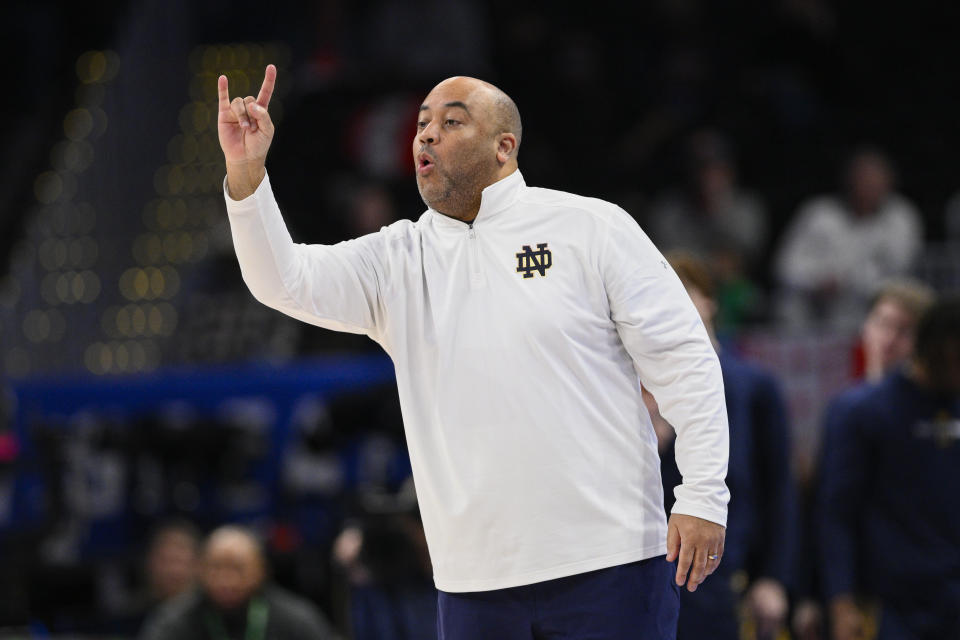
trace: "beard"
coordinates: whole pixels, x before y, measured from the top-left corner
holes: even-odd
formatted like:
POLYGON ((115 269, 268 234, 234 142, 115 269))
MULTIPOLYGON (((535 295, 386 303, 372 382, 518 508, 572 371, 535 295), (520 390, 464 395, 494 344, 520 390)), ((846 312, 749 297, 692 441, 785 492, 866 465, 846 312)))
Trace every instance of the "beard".
POLYGON ((443 166, 436 162, 430 176, 423 177, 417 174, 417 186, 422 199, 429 208, 454 218, 462 218, 479 204, 482 190, 494 181, 497 165, 478 149, 474 149, 465 154, 445 160, 443 166))

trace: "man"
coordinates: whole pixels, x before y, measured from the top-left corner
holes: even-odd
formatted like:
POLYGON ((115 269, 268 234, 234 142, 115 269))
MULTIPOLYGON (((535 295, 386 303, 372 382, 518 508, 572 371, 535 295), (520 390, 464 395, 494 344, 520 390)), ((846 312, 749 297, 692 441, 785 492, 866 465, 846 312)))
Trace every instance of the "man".
POLYGON ((865 380, 878 383, 891 371, 909 358, 913 351, 917 322, 933 302, 935 295, 931 288, 920 282, 908 279, 896 279, 884 284, 874 298, 861 331, 865 380))
POLYGON ((876 149, 862 148, 855 153, 846 168, 843 197, 818 196, 803 204, 786 231, 781 247, 774 259, 776 274, 780 284, 779 313, 784 323, 795 328, 819 326, 835 330, 854 330, 863 316, 870 298, 883 280, 905 275, 921 251, 923 242, 922 219, 915 206, 895 189, 895 173, 887 157, 876 149))
MULTIPOLYGON (((862 324, 859 347, 862 354, 862 368, 863 380, 870 383, 878 383, 908 360, 913 353, 917 324, 936 296, 931 288, 918 281, 904 278, 887 281, 878 291, 862 324)), ((823 610, 821 606, 814 525, 814 499, 821 481, 813 474, 802 489, 803 500, 801 552, 797 561, 797 604, 794 610, 794 631, 799 640, 815 640, 823 635, 821 631, 824 620, 823 610)), ((825 413, 828 418, 842 412, 844 404, 858 397, 860 390, 853 388, 838 394, 831 402, 825 413)), ((841 606, 834 618, 852 619, 858 625, 863 614, 857 609, 846 610, 841 606)), ((822 460, 818 460, 817 469, 823 468, 822 460)))
POLYGON ((306 638, 321 640, 335 640, 336 636, 323 616, 309 603, 283 590, 266 583, 266 560, 258 542, 251 532, 239 527, 224 526, 209 535, 203 552, 201 574, 201 589, 180 596, 162 607, 145 626, 140 637, 144 640, 299 640, 306 638))
MULTIPOLYGON (((740 611, 742 602, 748 624, 760 640, 772 639, 784 625, 788 608, 787 585, 793 546, 796 500, 790 468, 789 427, 784 399, 776 381, 771 375, 719 348, 730 426, 730 465, 726 481, 732 493, 725 546, 725 561, 710 582, 694 593, 681 594, 681 610, 677 637, 681 640, 737 640, 740 636, 740 611)), ((712 339, 717 343, 713 329, 717 308, 714 282, 704 262, 685 252, 671 252, 666 256, 686 288, 712 339)), ((679 480, 679 473, 673 459, 673 430, 660 424, 654 407, 655 423, 660 441, 664 487, 673 487, 679 480)), ((667 507, 674 501, 667 496, 667 507)))
POLYGON ((693 590, 720 564, 726 515, 727 424, 719 364, 705 329, 678 279, 630 216, 607 202, 526 186, 516 164, 522 132, 517 106, 501 90, 477 79, 458 77, 439 83, 422 103, 412 147, 418 188, 429 209, 414 223, 404 220, 366 236, 333 246, 293 244, 270 189, 264 162, 275 129, 267 110, 277 71, 270 65, 258 97, 229 99, 226 77, 219 77, 219 133, 227 168, 225 196, 242 276, 255 297, 268 305, 321 327, 366 334, 383 346, 394 362, 414 477, 437 588, 440 638, 669 638, 675 633, 678 584, 693 590), (677 459, 683 477, 669 526, 664 517, 655 436, 641 398, 638 375, 677 430, 677 459))
POLYGON ((872 636, 867 630, 877 624, 877 640, 936 640, 960 637, 960 496, 956 489, 960 481, 960 299, 954 298, 935 303, 920 321, 917 331, 915 353, 910 362, 875 385, 863 385, 849 394, 843 403, 833 406, 827 417, 819 505, 820 569, 832 619, 833 637, 837 640, 853 640, 872 636), (862 603, 878 611, 879 617, 865 618, 857 605, 862 603))
POLYGON ((192 524, 186 521, 172 521, 159 528, 150 541, 146 562, 147 584, 149 599, 155 603, 164 603, 194 587, 199 564, 201 537, 192 524))
POLYGON ((758 315, 759 290, 750 279, 769 240, 768 215, 762 198, 739 183, 736 159, 730 141, 719 131, 706 129, 697 131, 689 137, 686 147, 685 178, 682 188, 669 191, 657 200, 648 214, 645 228, 662 252, 688 251, 698 255, 708 262, 715 282, 717 312, 713 322, 722 333, 735 330, 758 315))

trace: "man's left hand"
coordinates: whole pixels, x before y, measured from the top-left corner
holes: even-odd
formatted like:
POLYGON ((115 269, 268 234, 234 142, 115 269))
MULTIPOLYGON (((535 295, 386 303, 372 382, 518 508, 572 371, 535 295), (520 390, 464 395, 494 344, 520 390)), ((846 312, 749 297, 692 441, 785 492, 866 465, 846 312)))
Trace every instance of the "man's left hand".
POLYGON ((713 573, 719 565, 722 558, 724 548, 725 530, 723 526, 697 517, 675 513, 671 515, 668 524, 667 549, 667 561, 672 562, 678 559, 676 582, 679 586, 687 585, 688 591, 694 592, 707 576, 713 573))

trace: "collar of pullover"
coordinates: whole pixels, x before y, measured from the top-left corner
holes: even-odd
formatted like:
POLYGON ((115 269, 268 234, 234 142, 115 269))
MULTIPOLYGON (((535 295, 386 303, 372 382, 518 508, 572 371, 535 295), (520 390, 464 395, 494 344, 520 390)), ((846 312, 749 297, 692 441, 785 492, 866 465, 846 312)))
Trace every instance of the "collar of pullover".
MULTIPOLYGON (((520 192, 526 185, 521 173, 518 169, 506 177, 488 186, 482 191, 480 209, 472 224, 484 223, 506 209, 515 202, 520 192)), ((442 226, 453 228, 462 228, 469 225, 466 223, 430 209, 435 220, 442 226)))

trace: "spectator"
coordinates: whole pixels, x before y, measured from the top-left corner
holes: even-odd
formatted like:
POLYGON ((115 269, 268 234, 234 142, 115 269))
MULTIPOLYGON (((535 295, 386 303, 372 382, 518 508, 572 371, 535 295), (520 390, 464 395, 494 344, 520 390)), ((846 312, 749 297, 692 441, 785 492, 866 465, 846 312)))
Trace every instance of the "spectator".
POLYGON ((824 591, 830 608, 833 637, 838 640, 869 637, 870 628, 876 628, 878 640, 960 638, 960 496, 955 489, 960 481, 960 298, 952 298, 931 306, 918 325, 914 357, 878 384, 858 387, 833 404, 827 415, 819 509, 819 552, 824 591), (880 615, 865 615, 862 608, 880 615))
POLYGON ((716 131, 703 130, 694 134, 688 142, 685 185, 683 189, 663 196, 654 206, 645 225, 660 251, 685 250, 704 256, 717 279, 719 308, 716 321, 719 328, 734 327, 755 314, 758 293, 749 276, 765 248, 768 237, 768 228, 764 204, 759 197, 738 185, 737 167, 728 141, 716 131))
POLYGON ((883 280, 906 274, 921 249, 923 234, 921 219, 914 205, 894 191, 895 174, 886 156, 873 149, 861 149, 852 158, 845 172, 845 197, 819 196, 802 205, 787 232, 775 261, 776 274, 781 288, 778 305, 781 318, 791 328, 824 327, 835 330, 852 330, 863 316, 870 297, 883 280))
MULTIPOLYGON (((868 382, 877 383, 912 356, 918 321, 934 301, 934 292, 923 283, 908 279, 889 280, 878 292, 863 323, 860 343, 863 378, 868 382)), ((798 602, 794 612, 793 628, 798 640, 810 640, 823 637, 822 627, 824 619, 818 588, 819 578, 815 558, 813 503, 819 481, 815 473, 803 492, 803 550, 798 561, 798 602)), ((856 391, 840 393, 832 404, 841 406, 851 394, 856 395, 856 391)), ((817 468, 823 463, 818 461, 817 468)))
POLYGON ((361 502, 362 518, 348 523, 333 545, 333 560, 342 572, 348 593, 351 636, 354 640, 429 640, 436 637, 437 593, 432 582, 432 574, 425 536, 417 508, 416 497, 411 477, 395 495, 377 492, 367 495, 361 502))
POLYGON ((109 613, 109 634, 125 637, 134 636, 143 625, 150 612, 195 587, 199 568, 201 539, 198 529, 188 520, 174 519, 160 525, 153 533, 149 541, 146 556, 129 597, 113 597, 117 603, 109 613))
MULTIPOLYGON (((723 375, 730 430, 730 464, 726 480, 731 492, 724 556, 713 580, 705 582, 693 594, 682 590, 678 639, 737 640, 740 636, 739 599, 742 592, 749 623, 759 639, 773 638, 785 622, 788 609, 787 587, 792 550, 795 498, 789 460, 789 432, 785 404, 778 385, 770 375, 722 350, 719 355, 723 375)), ((709 272, 703 263, 686 254, 672 253, 668 258, 690 295, 712 337, 715 310, 714 287, 709 272)), ((660 443, 662 474, 668 511, 672 502, 672 489, 680 483, 680 475, 674 462, 672 432, 654 409, 653 415, 660 443)))
POLYGON ((201 574, 201 588, 183 594, 160 608, 143 629, 140 637, 144 640, 229 640, 246 639, 297 640, 308 638, 320 640, 337 638, 324 617, 311 603, 268 583, 265 554, 254 535, 246 529, 234 526, 225 526, 216 530, 208 537, 203 550, 201 574))
POLYGON ((174 521, 164 525, 153 535, 148 552, 146 565, 149 599, 155 605, 162 604, 194 588, 199 567, 200 543, 199 531, 187 521, 174 521))
POLYGON ((893 369, 901 364, 912 354, 917 323, 933 302, 935 295, 932 289, 920 282, 906 279, 888 281, 876 295, 862 327, 861 342, 863 351, 864 377, 871 382, 879 382, 893 369))

